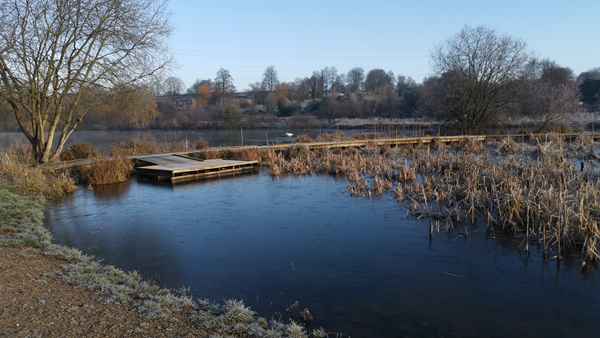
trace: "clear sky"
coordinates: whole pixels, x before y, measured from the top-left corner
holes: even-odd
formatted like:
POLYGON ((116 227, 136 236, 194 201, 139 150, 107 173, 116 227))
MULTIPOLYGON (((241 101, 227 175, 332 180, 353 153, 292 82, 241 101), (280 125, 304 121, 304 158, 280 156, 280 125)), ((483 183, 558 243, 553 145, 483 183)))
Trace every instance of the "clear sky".
POLYGON ((569 67, 577 74, 600 66, 600 0, 514 0, 490 1, 446 0, 442 1, 422 0, 402 1, 360 0, 332 1, 323 0, 269 1, 206 0, 194 1, 171 0, 172 22, 175 28, 169 44, 179 67, 172 72, 184 81, 187 89, 196 79, 215 79, 217 70, 224 68, 230 71, 238 91, 247 89, 249 84, 260 80, 266 67, 273 65, 277 71, 280 81, 292 81, 296 78, 310 76, 313 71, 334 66, 340 75, 355 67, 361 67, 366 71, 378 68, 413 77, 418 83, 431 73, 429 52, 431 48, 457 33, 467 24, 471 26, 486 25, 501 34, 507 34, 525 40, 531 50, 543 58, 548 58, 563 66, 569 67))

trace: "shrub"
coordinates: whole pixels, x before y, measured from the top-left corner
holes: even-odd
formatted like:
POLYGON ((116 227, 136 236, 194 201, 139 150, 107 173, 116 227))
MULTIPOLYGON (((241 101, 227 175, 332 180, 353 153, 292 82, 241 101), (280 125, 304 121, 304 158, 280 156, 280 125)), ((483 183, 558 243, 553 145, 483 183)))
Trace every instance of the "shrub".
POLYGON ((209 143, 204 138, 200 137, 199 137, 196 142, 196 149, 199 150, 203 150, 209 148, 209 143))
POLYGON ((131 168, 133 168, 132 161, 123 155, 117 155, 109 159, 93 159, 92 168, 88 176, 88 183, 91 185, 99 185, 123 182, 129 178, 131 168))
POLYGON ((311 139, 311 138, 306 135, 301 135, 297 137, 292 143, 311 143, 315 141, 311 139))
POLYGON ((69 161, 79 159, 84 159, 89 158, 98 157, 100 154, 96 147, 90 143, 80 140, 79 140, 72 144, 60 155, 60 159, 64 161, 69 161))
POLYGON ((301 144, 296 144, 287 148, 285 152, 285 156, 287 159, 291 159, 296 158, 301 156, 305 156, 310 153, 310 152, 309 148, 305 145, 301 144))

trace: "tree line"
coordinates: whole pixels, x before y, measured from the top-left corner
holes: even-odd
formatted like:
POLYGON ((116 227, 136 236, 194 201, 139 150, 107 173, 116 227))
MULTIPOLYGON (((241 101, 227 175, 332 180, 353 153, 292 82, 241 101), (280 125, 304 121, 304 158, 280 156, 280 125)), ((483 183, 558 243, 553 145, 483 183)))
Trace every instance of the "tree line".
POLYGON ((229 70, 221 68, 212 79, 199 79, 187 89, 179 78, 167 76, 173 61, 165 42, 172 30, 166 0, 99 0, 50 2, 46 0, 13 1, 0 0, 3 14, 0 19, 0 125, 3 129, 18 128, 31 143, 36 161, 42 163, 55 161, 73 130, 92 125, 105 128, 190 127, 198 126, 235 128, 244 123, 255 127, 282 117, 305 121, 320 119, 326 121, 342 117, 431 117, 464 134, 484 132, 491 125, 518 119, 528 119, 535 124, 537 131, 549 130, 584 107, 594 107, 600 100, 600 68, 591 69, 576 76, 571 69, 548 59, 539 59, 521 38, 499 34, 487 26, 467 27, 433 48, 430 55, 433 74, 419 83, 409 77, 381 69, 365 70, 358 66, 342 74, 334 67, 328 67, 288 82, 279 81, 275 66, 266 67, 261 80, 251 84, 242 94, 238 93, 229 70), (187 98, 172 98, 187 93, 187 98))

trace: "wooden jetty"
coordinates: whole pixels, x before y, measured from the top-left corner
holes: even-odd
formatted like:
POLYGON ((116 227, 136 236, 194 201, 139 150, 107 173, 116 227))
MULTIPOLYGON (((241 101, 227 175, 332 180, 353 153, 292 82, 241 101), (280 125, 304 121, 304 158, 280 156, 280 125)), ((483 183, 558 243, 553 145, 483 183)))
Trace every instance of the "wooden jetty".
POLYGON ((204 160, 197 158, 174 153, 169 154, 162 154, 134 156, 136 161, 146 164, 137 167, 137 171, 139 176, 151 177, 160 180, 180 181, 238 173, 253 172, 258 165, 258 160, 228 159, 222 159, 204 160))

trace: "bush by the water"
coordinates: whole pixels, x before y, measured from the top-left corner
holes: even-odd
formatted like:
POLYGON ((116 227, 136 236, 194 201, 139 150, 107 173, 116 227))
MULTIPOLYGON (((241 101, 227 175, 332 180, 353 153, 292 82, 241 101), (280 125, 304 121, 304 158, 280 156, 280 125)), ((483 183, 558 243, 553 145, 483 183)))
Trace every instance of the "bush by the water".
POLYGON ((90 143, 80 140, 79 140, 72 144, 60 155, 60 159, 64 161, 69 161, 79 159, 83 159, 97 157, 101 154, 100 153, 95 146, 90 143))
POLYGON ((130 172, 133 168, 132 160, 122 155, 116 155, 109 159, 94 159, 92 165, 91 169, 88 175, 88 184, 92 185, 100 185, 124 182, 130 177, 130 172))

